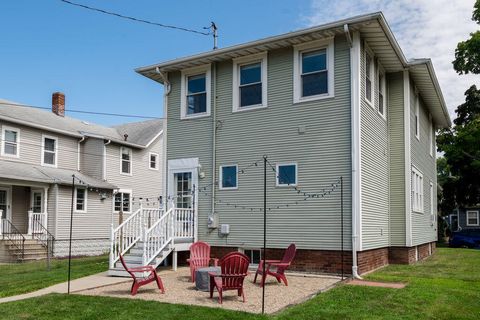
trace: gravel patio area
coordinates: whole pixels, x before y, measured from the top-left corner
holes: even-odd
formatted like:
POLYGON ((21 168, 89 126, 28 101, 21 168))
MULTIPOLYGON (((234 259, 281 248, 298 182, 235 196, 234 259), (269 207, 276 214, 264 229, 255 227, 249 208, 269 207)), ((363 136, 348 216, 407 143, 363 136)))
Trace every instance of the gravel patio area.
MULTIPOLYGON (((261 313, 262 288, 258 284, 253 284, 254 270, 245 280, 245 292, 247 301, 243 303, 235 290, 224 292, 223 304, 218 304, 218 294, 214 290, 214 299, 209 299, 209 293, 196 290, 195 285, 190 283, 189 268, 179 268, 176 272, 169 270, 163 270, 159 272, 166 290, 165 294, 161 294, 154 283, 140 288, 136 296, 132 297, 130 293, 131 281, 78 292, 75 294, 107 296, 125 298, 151 300, 168 303, 177 303, 229 309, 254 313, 261 313)), ((340 281, 340 277, 314 275, 288 274, 289 286, 277 283, 276 279, 268 276, 265 288, 265 313, 274 313, 290 305, 301 303, 317 293, 327 290, 340 281)))

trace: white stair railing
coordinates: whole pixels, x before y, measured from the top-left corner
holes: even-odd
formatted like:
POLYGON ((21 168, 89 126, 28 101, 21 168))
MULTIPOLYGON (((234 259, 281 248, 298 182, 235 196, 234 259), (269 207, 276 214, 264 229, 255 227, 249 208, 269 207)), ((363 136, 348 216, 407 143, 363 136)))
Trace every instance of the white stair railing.
POLYGON ((47 214, 45 213, 36 213, 30 210, 29 212, 28 210, 28 218, 29 216, 28 223, 28 235, 37 234, 41 234, 45 233, 44 230, 43 226, 47 225, 46 224, 46 218, 47 214))
POLYGON ((169 243, 173 243, 174 237, 174 212, 175 208, 170 208, 164 215, 149 228, 146 228, 143 238, 143 265, 148 265, 166 248, 169 243))
POLYGON ((122 223, 116 228, 114 228, 112 223, 111 230, 111 238, 110 263, 110 268, 114 268, 115 263, 119 260, 119 256, 124 254, 134 246, 137 242, 141 240, 144 235, 144 230, 150 225, 156 224, 162 215, 163 209, 143 208, 140 204, 140 208, 132 214, 122 223))
POLYGON ((175 227, 174 238, 194 238, 194 213, 192 209, 174 208, 175 212, 175 217, 174 219, 175 223, 175 227))

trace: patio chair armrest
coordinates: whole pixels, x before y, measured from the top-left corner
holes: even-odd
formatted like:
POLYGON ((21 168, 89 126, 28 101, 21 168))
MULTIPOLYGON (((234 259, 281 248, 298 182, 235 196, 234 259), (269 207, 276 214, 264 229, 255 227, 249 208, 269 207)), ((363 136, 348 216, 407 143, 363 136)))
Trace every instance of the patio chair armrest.
POLYGON ((279 263, 275 262, 274 263, 270 263, 271 266, 288 266, 291 264, 289 263, 285 263, 277 262, 279 263))
POLYGON ((140 267, 136 267, 127 269, 132 272, 138 272, 151 271, 155 271, 155 269, 151 266, 144 266, 140 267))

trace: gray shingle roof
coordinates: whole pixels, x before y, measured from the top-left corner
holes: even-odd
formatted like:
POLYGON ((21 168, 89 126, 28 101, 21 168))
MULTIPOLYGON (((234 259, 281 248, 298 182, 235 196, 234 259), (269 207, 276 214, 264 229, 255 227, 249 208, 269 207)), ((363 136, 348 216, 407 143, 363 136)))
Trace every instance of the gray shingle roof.
POLYGON ((64 117, 58 116, 50 111, 24 106, 20 106, 16 103, 0 99, 0 119, 6 120, 16 123, 22 123, 26 125, 80 137, 85 136, 91 136, 104 138, 119 143, 141 148, 146 147, 148 143, 162 131, 163 127, 163 120, 159 119, 137 122, 123 124, 118 126, 110 127, 103 126, 66 116, 64 117), (128 134, 128 139, 124 142, 124 134, 128 134))
POLYGON ((107 189, 116 189, 116 186, 98 179, 86 175, 78 171, 56 168, 43 167, 14 161, 2 160, 0 168, 0 178, 17 180, 38 182, 51 184, 54 183, 65 185, 72 185, 72 176, 73 174, 88 185, 92 187, 107 189))

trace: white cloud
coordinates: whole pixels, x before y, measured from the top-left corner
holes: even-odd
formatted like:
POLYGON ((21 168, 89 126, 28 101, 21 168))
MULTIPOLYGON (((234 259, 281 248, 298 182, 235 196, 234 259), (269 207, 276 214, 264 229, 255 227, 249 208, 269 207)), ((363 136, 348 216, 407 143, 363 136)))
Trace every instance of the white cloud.
POLYGON ((479 29, 478 25, 471 20, 474 0, 360 0, 356 1, 346 0, 331 1, 325 0, 313 0, 308 15, 301 17, 303 25, 310 26, 367 13, 382 11, 385 16, 407 59, 418 58, 431 58, 452 118, 455 118, 454 111, 458 105, 464 102, 464 93, 473 83, 480 87, 480 75, 465 75, 459 76, 454 70, 451 63, 454 59, 454 54, 457 43, 467 39, 470 33, 479 29))

